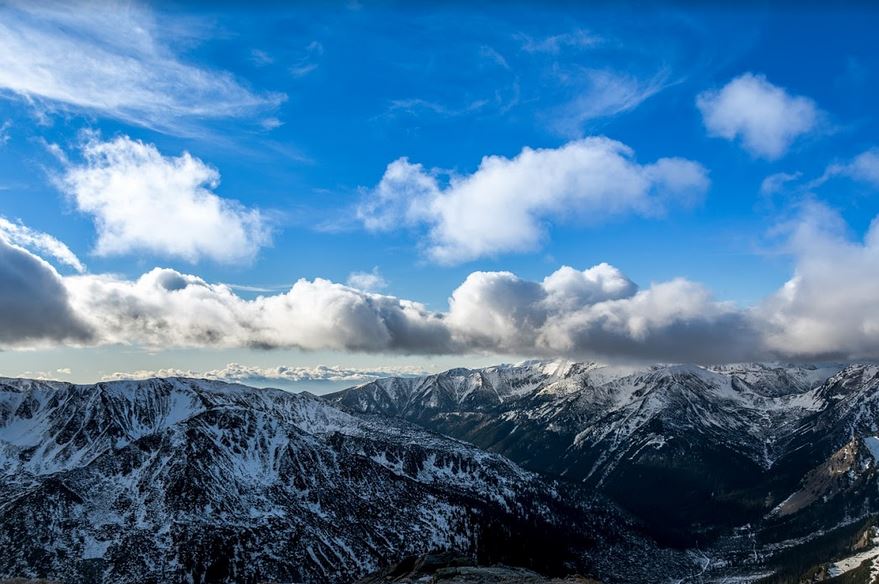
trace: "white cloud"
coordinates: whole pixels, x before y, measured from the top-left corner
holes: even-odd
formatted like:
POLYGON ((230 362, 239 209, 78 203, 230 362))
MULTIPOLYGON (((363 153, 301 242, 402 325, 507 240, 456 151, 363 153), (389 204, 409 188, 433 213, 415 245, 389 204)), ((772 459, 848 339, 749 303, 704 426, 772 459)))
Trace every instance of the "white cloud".
POLYGON ((851 177, 868 183, 875 187, 879 187, 879 149, 874 148, 860 154, 848 165, 847 169, 848 173, 851 177))
POLYGON ((765 196, 775 194, 782 191, 786 185, 798 180, 802 177, 802 173, 798 172, 792 173, 779 172, 768 176, 761 182, 760 193, 765 196))
POLYGON ((630 75, 607 70, 587 70, 578 75, 583 78, 577 80, 577 97, 561 106, 549 112, 553 128, 563 136, 576 136, 581 134, 583 126, 586 122, 597 119, 611 117, 632 110, 664 88, 666 83, 666 73, 662 72, 647 80, 630 75))
POLYGON ((453 294, 447 319, 460 344, 499 352, 620 358, 709 361, 742 358, 754 349, 754 338, 742 314, 731 305, 714 301, 703 287, 682 279, 654 285, 641 291, 614 267, 602 264, 581 273, 565 266, 539 283, 523 280, 508 272, 475 272, 453 294))
POLYGON ((4 234, 0 234, 0 348, 38 347, 64 342, 79 343, 92 342, 91 329, 78 318, 70 304, 64 282, 54 268, 42 259, 21 247, 9 242, 4 234))
MULTIPOLYGON (((168 269, 154 269, 133 281, 110 275, 81 274, 61 277, 46 261, 0 237, 0 349, 18 349, 62 345, 85 346, 122 344, 148 348, 288 348, 400 354, 483 353, 609 359, 712 362, 785 359, 868 359, 879 353, 879 222, 876 218, 862 241, 852 240, 841 216, 824 206, 812 202, 787 229, 786 240, 796 266, 793 277, 777 292, 748 309, 714 299, 704 286, 679 278, 639 288, 618 269, 605 263, 581 271, 565 265, 540 281, 525 280, 509 272, 473 272, 452 292, 447 311, 431 311, 418 302, 364 291, 321 279, 297 281, 288 291, 245 300, 226 286, 168 269)), ((298 379, 359 380, 372 374, 354 369, 253 368, 234 364, 216 371, 172 373, 236 380, 272 380, 293 383, 298 379)))
POLYGON ((305 77, 307 75, 318 69, 319 66, 316 60, 324 54, 324 46, 319 41, 311 41, 304 49, 301 54, 293 63, 289 68, 290 74, 297 78, 305 77))
POLYGON ((797 138, 815 129, 819 118, 819 111, 814 101, 806 97, 790 95, 785 89, 772 84, 764 76, 746 73, 735 78, 719 90, 709 90, 698 95, 696 103, 709 134, 729 140, 740 140, 743 147, 754 155, 773 160, 782 157, 797 138))
POLYGON ((584 271, 563 267, 540 282, 527 281, 507 272, 474 272, 452 294, 448 312, 432 312, 412 301, 365 292, 323 280, 300 280, 286 293, 244 300, 225 287, 167 269, 155 269, 133 282, 107 276, 71 276, 64 279, 75 311, 96 333, 94 344, 128 344, 149 347, 244 347, 322 349, 409 354, 444 354, 478 352, 523 354, 624 357, 649 359, 724 360, 729 354, 739 358, 759 345, 747 333, 744 316, 730 305, 714 301, 701 286, 682 280, 657 284, 641 291, 615 267, 601 264, 584 271))
POLYGON ((186 152, 177 157, 163 156, 155 146, 122 136, 107 142, 92 139, 83 146, 83 162, 78 165, 68 165, 58 182, 80 211, 93 216, 99 234, 95 251, 98 255, 116 255, 145 250, 161 256, 178 257, 194 263, 204 257, 220 262, 244 262, 252 259, 261 247, 269 242, 270 232, 264 217, 256 210, 246 208, 237 202, 219 197, 212 191, 218 186, 220 177, 217 170, 186 152))
POLYGON ((872 148, 861 153, 849 162, 833 164, 828 167, 823 176, 813 181, 811 186, 819 186, 832 177, 841 175, 870 185, 879 188, 879 148, 872 148))
POLYGON ((368 272, 352 272, 348 277, 346 282, 348 286, 365 291, 378 291, 384 289, 388 286, 388 282, 381 274, 378 267, 374 267, 372 271, 368 272))
POLYGON ((5 120, 0 126, 0 146, 6 145, 9 141, 11 136, 10 133, 10 129, 12 126, 11 120, 5 120))
POLYGON ((545 53, 555 55, 559 54, 562 50, 567 48, 578 49, 592 47, 601 43, 602 39, 600 37, 582 29, 576 29, 569 32, 553 35, 538 39, 533 38, 526 35, 520 35, 523 50, 530 53, 545 53))
POLYGON ((225 72, 213 71, 185 63, 173 50, 170 40, 177 40, 196 27, 191 24, 160 20, 145 7, 135 3, 107 3, 13 2, 4 3, 0 11, 0 88, 32 102, 41 102, 49 108, 73 108, 92 112, 174 133, 180 131, 184 120, 241 116, 278 105, 284 95, 254 93, 225 72))
POLYGON ((251 49, 251 60, 256 66, 260 67, 269 65, 273 63, 275 59, 267 52, 259 49, 251 49))
POLYGON ((709 184, 706 170, 698 163, 678 158, 665 158, 644 166, 635 160, 633 151, 622 143, 601 137, 594 137, 568 143, 556 149, 524 149, 517 157, 486 156, 474 174, 450 177, 448 185, 441 185, 437 174, 403 158, 389 164, 381 182, 363 199, 357 215, 368 230, 388 230, 400 227, 428 226, 427 256, 440 263, 452 264, 507 252, 523 252, 538 249, 547 235, 547 224, 552 220, 594 223, 625 214, 660 216, 671 201, 691 202, 705 192, 709 184))
POLYGON ((60 262, 72 268, 81 273, 85 271, 85 267, 76 255, 62 242, 50 235, 32 229, 20 222, 12 222, 0 215, 0 237, 4 238, 10 243, 50 255, 60 262))
POLYGON ((234 363, 230 363, 221 368, 205 371, 198 371, 169 368, 153 370, 139 370, 128 372, 116 372, 104 376, 102 380, 141 379, 160 377, 190 377, 210 379, 254 385, 265 386, 275 385, 292 386, 306 382, 318 382, 358 384, 389 376, 412 376, 425 375, 429 373, 422 368, 412 366, 394 367, 378 367, 369 369, 320 365, 311 367, 293 366, 259 367, 234 363))
POLYGON ((157 268, 132 281, 105 275, 72 276, 65 279, 73 307, 97 331, 102 344, 130 344, 151 347, 220 347, 297 348, 306 350, 329 349, 371 352, 425 353, 452 352, 449 334, 443 325, 441 316, 428 311, 419 303, 361 291, 322 279, 299 280, 287 292, 244 300, 225 285, 210 284, 195 276, 157 268))
POLYGON ((759 319, 766 324, 766 344, 769 349, 785 355, 821 358, 875 358, 879 351, 879 243, 879 218, 875 218, 862 241, 854 241, 847 235, 848 228, 838 213, 820 203, 809 203, 805 208, 801 218, 789 226, 789 250, 797 260, 795 274, 782 288, 759 307, 759 319))

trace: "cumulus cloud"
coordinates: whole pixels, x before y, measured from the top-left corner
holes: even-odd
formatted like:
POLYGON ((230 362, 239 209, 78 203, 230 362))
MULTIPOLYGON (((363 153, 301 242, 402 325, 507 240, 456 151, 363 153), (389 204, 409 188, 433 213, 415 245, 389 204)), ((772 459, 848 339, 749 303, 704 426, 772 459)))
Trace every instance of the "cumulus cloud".
POLYGON ((61 263, 66 265, 81 273, 85 271, 85 266, 67 245, 50 235, 30 228, 19 221, 14 222, 0 216, 0 234, 8 242, 29 249, 50 255, 61 263))
POLYGON ((430 313, 420 303, 361 291, 323 279, 299 280, 285 293, 246 300, 236 295, 228 286, 208 283, 200 278, 171 270, 157 268, 132 281, 105 275, 72 276, 65 280, 75 309, 100 333, 100 342, 144 345, 149 347, 186 346, 327 349, 373 352, 440 353, 452 351, 450 336, 443 324, 441 315, 430 313))
MULTIPOLYGON (((539 282, 524 280, 509 272, 474 272, 451 295, 448 312, 432 312, 416 302, 363 291, 324 280, 300 280, 286 293, 246 300, 234 294, 227 286, 210 284, 197 277, 166 269, 155 269, 134 281, 95 275, 70 276, 64 279, 73 308, 97 333, 96 343, 131 344, 152 347, 242 347, 323 349, 412 354, 444 354, 474 352, 670 359, 672 355, 698 360, 723 360, 725 354, 740 357, 745 347, 753 348, 754 340, 744 335, 744 316, 731 305, 715 301, 702 287, 684 280, 656 284, 642 291, 617 269, 606 263, 585 270, 563 267, 539 282)), ((216 378, 235 379, 228 371, 216 378)))
POLYGON ((879 260, 879 221, 875 218, 862 241, 853 240, 848 236, 847 227, 836 211, 814 201, 806 206, 800 219, 789 226, 789 246, 796 259, 795 274, 783 287, 760 306, 758 312, 760 320, 766 323, 766 342, 769 349, 784 355, 819 358, 874 358, 879 352, 879 260))
MULTIPOLYGON (((600 264, 584 270, 564 266, 539 281, 524 279, 510 272, 473 272, 452 293, 446 311, 431 311, 418 302, 370 292, 321 279, 298 281, 286 292, 244 299, 227 286, 169 269, 156 268, 134 280, 106 274, 59 275, 46 261, 0 236, 0 349, 10 349, 62 345, 131 345, 151 349, 188 347, 332 350, 395 354, 433 354, 484 353, 610 359, 713 362, 777 359, 872 359, 879 351, 879 217, 860 241, 852 239, 842 218, 826 206, 811 202, 787 228, 786 243, 795 260, 795 274, 780 290, 749 309, 715 299, 703 285, 679 278, 640 288, 612 265, 600 264)), ((233 364, 208 372, 172 371, 157 372, 270 384, 300 380, 361 381, 372 374, 352 369, 255 368, 233 364)))
POLYGON ((746 73, 733 79, 719 90, 709 90, 697 95, 696 104, 702 115, 704 124, 710 135, 731 140, 739 140, 744 148, 756 156, 772 160, 781 158, 797 138, 815 129, 819 118, 819 110, 814 101, 807 97, 791 95, 784 89, 769 82, 765 76, 746 73))
POLYGON ((178 134, 183 127, 182 121, 239 116, 278 105, 285 96, 278 94, 257 94, 238 82, 232 75, 187 64, 174 51, 168 39, 184 37, 197 27, 161 20, 145 7, 135 3, 103 3, 21 2, 6 2, 0 9, 0 85, 7 93, 47 107, 84 110, 178 134))
POLYGON ((77 316, 68 301, 68 294, 62 279, 52 266, 39 257, 12 243, 0 231, 0 348, 35 347, 62 342, 81 343, 93 341, 90 330, 77 316))
POLYGON ((372 271, 368 272, 352 272, 347 279, 347 285, 353 288, 366 291, 378 291, 388 287, 388 282, 381 274, 378 267, 374 267, 372 271))
POLYGON ((162 155, 155 146, 121 136, 109 141, 101 141, 92 136, 83 146, 81 164, 69 164, 58 182, 79 210, 93 216, 98 233, 95 251, 98 255, 116 255, 145 250, 160 256, 177 257, 194 263, 204 257, 220 262, 244 262, 252 259, 261 247, 270 241, 270 232, 267 222, 258 210, 249 209, 237 202, 217 196, 213 191, 219 184, 220 176, 217 170, 186 152, 176 157, 162 155))
POLYGON ((497 156, 484 157, 477 171, 469 175, 449 177, 448 184, 441 184, 439 174, 403 158, 390 163, 380 183, 366 195, 358 210, 358 216, 367 229, 378 231, 407 226, 411 228, 426 226, 428 230, 427 256, 440 263, 453 264, 506 252, 523 252, 537 249, 547 235, 547 223, 554 220, 576 220, 593 223, 624 214, 661 215, 671 201, 690 202, 704 194, 709 184, 707 171, 698 163, 678 158, 664 158, 650 164, 640 164, 635 160, 633 151, 621 143, 600 136, 571 142, 557 149, 525 149, 513 159, 497 156))
POLYGON ((508 272, 478 272, 471 275, 452 295, 448 320, 460 343, 503 352, 601 357, 676 360, 709 361, 743 358, 753 350, 755 339, 743 314, 730 304, 718 302, 701 286, 682 279, 653 285, 641 291, 617 269, 604 263, 582 272, 565 266, 538 283, 523 280, 508 272))

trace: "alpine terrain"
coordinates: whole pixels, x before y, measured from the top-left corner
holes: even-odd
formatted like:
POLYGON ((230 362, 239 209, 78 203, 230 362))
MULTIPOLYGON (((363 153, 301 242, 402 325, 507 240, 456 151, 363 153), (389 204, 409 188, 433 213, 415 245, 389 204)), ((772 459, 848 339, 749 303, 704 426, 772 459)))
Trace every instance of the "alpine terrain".
POLYGON ((560 361, 536 361, 478 369, 456 369, 429 376, 384 378, 322 397, 197 379, 167 378, 82 385, 22 379, 2 379, 0 394, 0 577, 70 582, 536 582, 551 578, 605 582, 873 582, 879 575, 879 367, 872 365, 794 365, 778 364, 621 366, 560 361))
POLYGON ((508 457, 530 471, 584 487, 593 496, 607 498, 635 517, 659 543, 700 553, 704 569, 698 581, 813 582, 834 577, 867 583, 879 573, 879 552, 874 525, 879 509, 879 437, 879 367, 872 365, 797 365, 753 363, 721 366, 661 365, 634 367, 560 361, 536 362, 471 370, 457 369, 422 377, 380 379, 326 397, 351 412, 397 417, 508 457))
POLYGON ((503 457, 397 420, 355 416, 312 396, 199 380, 173 378, 82 385, 3 378, 0 394, 0 577, 42 578, 62 582, 162 583, 167 582, 350 582, 409 558, 437 551, 455 551, 476 565, 512 564, 542 575, 590 574, 609 582, 649 580, 657 569, 685 576, 698 568, 688 553, 660 549, 614 509, 591 501, 579 491, 524 470, 503 457))

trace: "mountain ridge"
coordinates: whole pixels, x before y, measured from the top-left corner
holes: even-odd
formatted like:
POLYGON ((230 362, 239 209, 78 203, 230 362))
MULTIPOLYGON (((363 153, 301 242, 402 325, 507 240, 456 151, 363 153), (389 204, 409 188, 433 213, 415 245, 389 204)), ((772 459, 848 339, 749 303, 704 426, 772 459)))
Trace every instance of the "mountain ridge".
POLYGON ((502 457, 402 421, 355 416, 313 396, 201 380, 172 378, 81 385, 0 378, 0 550, 0 576, 54 579, 65 582, 251 582, 268 581, 347 582, 412 555, 446 549, 475 554, 481 562, 513 562, 548 574, 599 573, 605 581, 626 581, 653 563, 686 573, 691 563, 677 551, 663 552, 614 511, 559 492, 553 484, 502 457), (627 558, 652 558, 648 563, 627 558))

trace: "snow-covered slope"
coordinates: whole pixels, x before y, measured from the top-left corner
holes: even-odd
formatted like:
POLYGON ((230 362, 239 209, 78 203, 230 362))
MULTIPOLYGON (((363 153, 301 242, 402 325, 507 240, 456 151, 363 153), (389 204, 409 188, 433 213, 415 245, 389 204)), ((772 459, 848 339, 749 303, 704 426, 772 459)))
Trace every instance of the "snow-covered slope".
POLYGON ((763 467, 769 467, 778 456, 780 439, 805 416, 822 409, 830 398, 816 392, 825 380, 838 372, 842 367, 744 364, 710 367, 675 365, 638 368, 564 362, 529 362, 516 366, 502 366, 476 370, 455 370, 420 378, 386 378, 330 395, 326 398, 356 412, 373 412, 394 415, 417 421, 488 447, 495 446, 467 433, 448 432, 448 422, 458 420, 469 430, 477 418, 483 424, 507 426, 511 434, 538 423, 545 432, 569 437, 566 447, 585 449, 600 443, 609 457, 650 441, 656 448, 678 434, 701 435, 726 446, 763 467), (662 425, 661 436, 650 429, 662 425))
POLYGON ((581 482, 604 492, 632 511, 661 526, 680 519, 684 531, 719 519, 733 521, 739 512, 761 513, 762 507, 740 504, 747 498, 734 495, 758 484, 787 452, 791 440, 804 421, 824 411, 832 400, 823 388, 825 380, 838 373, 843 366, 823 366, 750 363, 710 367, 688 365, 610 366, 594 363, 534 362, 476 370, 456 370, 421 378, 379 380, 326 397, 355 412, 378 412, 404 418, 507 456, 529 469, 581 482))
POLYGON ((0 568, 0 577, 42 577, 68 582, 346 582, 408 556, 446 548, 481 554, 483 560, 541 562, 556 570, 566 560, 586 569, 597 569, 616 552, 601 542, 609 529, 619 541, 649 552, 653 547, 615 527, 613 516, 565 499, 555 487, 496 454, 398 422, 354 416, 314 397, 201 380, 173 378, 81 385, 11 379, 0 379, 0 568))

